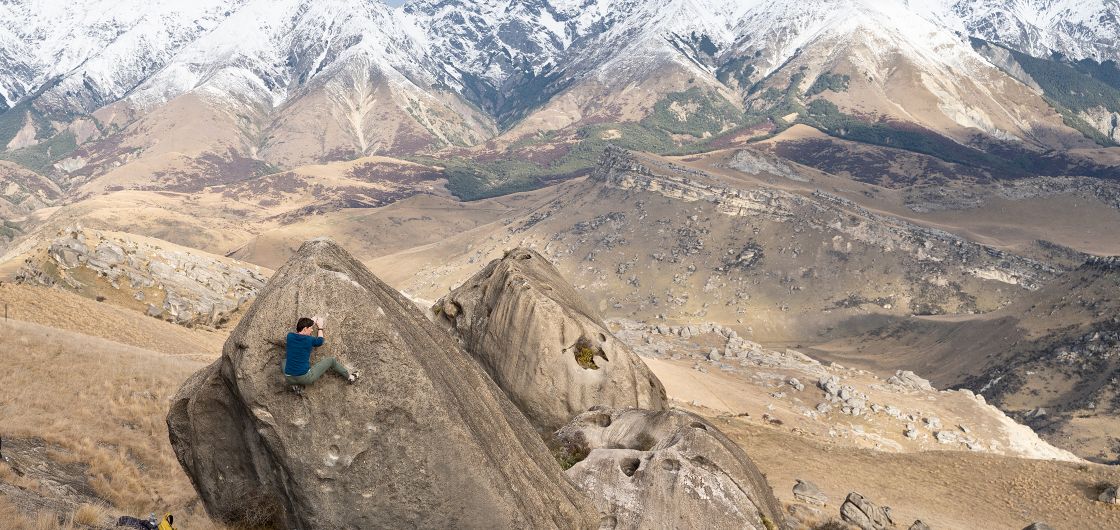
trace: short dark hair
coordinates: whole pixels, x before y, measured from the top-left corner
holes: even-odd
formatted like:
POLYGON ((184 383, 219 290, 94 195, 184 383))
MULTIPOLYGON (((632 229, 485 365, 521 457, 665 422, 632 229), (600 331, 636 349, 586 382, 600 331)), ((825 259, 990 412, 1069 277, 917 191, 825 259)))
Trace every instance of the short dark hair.
POLYGON ((295 327, 297 332, 301 332, 305 329, 314 325, 314 321, 310 318, 302 317, 298 319, 295 327))

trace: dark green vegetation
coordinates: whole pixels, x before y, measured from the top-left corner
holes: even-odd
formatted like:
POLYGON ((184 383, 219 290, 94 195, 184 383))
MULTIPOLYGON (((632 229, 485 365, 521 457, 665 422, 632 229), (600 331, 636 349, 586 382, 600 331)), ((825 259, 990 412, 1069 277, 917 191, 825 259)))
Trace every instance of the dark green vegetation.
MULTIPOLYGON (((76 138, 72 132, 68 131, 57 132, 48 118, 28 103, 21 103, 5 111, 0 109, 0 159, 9 160, 41 174, 45 174, 53 163, 64 158, 77 149, 76 138), (39 139, 39 144, 15 150, 3 150, 27 123, 29 119, 35 131, 35 137, 39 139)), ((63 121, 74 118, 72 116, 63 116, 63 121)))
POLYGON ((22 233, 20 226, 8 220, 0 220, 0 241, 10 241, 22 233))
POLYGON ((690 135, 697 138, 704 138, 735 126, 742 121, 743 113, 724 98, 693 87, 686 91, 670 94, 656 103, 652 113, 640 122, 649 129, 660 130, 673 134, 690 135))
POLYGON ((755 68, 748 57, 740 57, 733 59, 716 70, 716 77, 719 82, 728 86, 733 86, 732 80, 735 86, 742 87, 748 87, 752 84, 750 78, 755 73, 755 68))
POLYGON ((802 117, 802 121, 832 135, 859 142, 897 148, 933 156, 946 161, 981 167, 1002 167, 1011 162, 1002 160, 995 156, 961 145, 934 133, 912 126, 908 128, 903 125, 886 122, 871 123, 841 112, 836 105, 826 99, 816 99, 809 104, 806 115, 802 117))
POLYGON ((1115 76, 1120 77, 1120 73, 1114 73, 1109 70, 1116 70, 1115 62, 1104 65, 1089 66, 1083 61, 1079 63, 1069 63, 1056 59, 1040 59, 1012 50, 1012 55, 1023 68, 1043 89, 1048 97, 1067 108, 1078 112, 1100 107, 1113 111, 1120 111, 1120 87, 1111 85, 1093 74, 1099 75, 1105 79, 1111 79, 1115 76))
POLYGON ((1110 112, 1120 112, 1120 72, 1116 68, 1116 63, 1110 62, 1102 64, 1087 60, 1072 64, 1058 59, 1047 60, 1012 51, 1013 56, 1022 67, 1043 89, 1049 104, 1059 112, 1068 126, 1078 130, 1099 144, 1105 146, 1114 146, 1116 142, 1076 115, 1082 112, 1103 108, 1110 112))
POLYGON ((848 90, 850 79, 849 75, 839 74, 833 74, 829 71, 820 75, 809 88, 805 95, 810 97, 827 91, 840 92, 844 92, 848 90))
POLYGON ((574 355, 577 362, 582 368, 598 370, 599 368, 593 359, 597 356, 603 356, 602 350, 594 347, 585 339, 580 339, 576 344, 574 350, 574 355))
POLYGON ((45 174, 50 168, 52 164, 64 158, 77 149, 76 137, 71 131, 64 131, 44 141, 32 146, 2 153, 0 157, 19 164, 41 174, 45 174))

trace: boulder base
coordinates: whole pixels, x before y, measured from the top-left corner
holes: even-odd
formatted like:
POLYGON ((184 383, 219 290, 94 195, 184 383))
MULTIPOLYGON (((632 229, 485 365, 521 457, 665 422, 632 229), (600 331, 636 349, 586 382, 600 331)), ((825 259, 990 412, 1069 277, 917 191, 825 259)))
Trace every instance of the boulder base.
POLYGON ((597 408, 578 416, 557 432, 557 438, 572 455, 587 456, 567 470, 568 475, 595 503, 603 517, 603 529, 692 528, 727 528, 767 530, 767 522, 779 526, 784 520, 781 507, 762 474, 741 448, 703 418, 687 412, 597 408))

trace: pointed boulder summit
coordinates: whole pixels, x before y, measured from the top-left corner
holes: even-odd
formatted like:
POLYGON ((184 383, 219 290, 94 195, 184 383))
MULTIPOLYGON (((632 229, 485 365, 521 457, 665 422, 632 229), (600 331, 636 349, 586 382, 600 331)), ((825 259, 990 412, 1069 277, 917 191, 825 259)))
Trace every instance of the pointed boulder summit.
POLYGON ((270 280, 226 343, 221 359, 189 379, 174 397, 168 419, 172 446, 210 514, 228 523, 308 529, 371 528, 598 528, 599 518, 590 502, 572 486, 533 428, 480 367, 410 301, 382 282, 333 241, 308 241, 270 280), (325 346, 315 351, 312 361, 329 354, 365 375, 353 386, 330 373, 297 395, 282 381, 283 339, 299 316, 325 316, 327 331, 325 346))
POLYGON ((435 304, 434 309, 462 340, 465 349, 483 364, 500 386, 540 430, 551 431, 564 425, 575 415, 597 405, 663 410, 667 405, 666 393, 660 381, 628 347, 612 335, 600 317, 547 259, 532 250, 517 248, 489 264, 480 272, 435 304))

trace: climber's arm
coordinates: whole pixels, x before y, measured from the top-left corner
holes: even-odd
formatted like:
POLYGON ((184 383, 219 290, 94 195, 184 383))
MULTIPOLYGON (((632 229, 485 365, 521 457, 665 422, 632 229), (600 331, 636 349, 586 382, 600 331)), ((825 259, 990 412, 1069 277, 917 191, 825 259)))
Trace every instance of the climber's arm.
POLYGON ((313 347, 317 347, 322 346, 325 340, 324 337, 325 337, 323 323, 323 319, 315 316, 314 320, 316 327, 317 336, 313 338, 312 343, 313 347))

